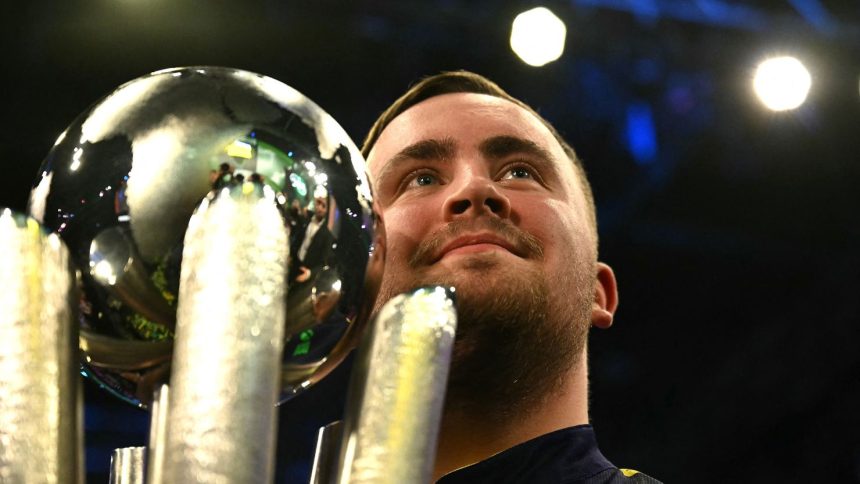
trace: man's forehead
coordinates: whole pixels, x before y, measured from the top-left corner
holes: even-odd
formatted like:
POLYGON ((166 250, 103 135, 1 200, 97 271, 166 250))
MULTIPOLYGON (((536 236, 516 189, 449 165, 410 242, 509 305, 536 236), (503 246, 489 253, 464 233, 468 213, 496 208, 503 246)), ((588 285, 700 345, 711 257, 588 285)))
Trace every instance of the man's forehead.
POLYGON ((476 93, 451 93, 433 97, 416 104, 394 118, 382 132, 368 156, 369 170, 376 175, 382 166, 405 147, 423 139, 452 139, 456 142, 458 136, 464 128, 474 135, 487 138, 502 135, 510 135, 528 139, 551 151, 562 152, 564 151, 544 124, 529 111, 510 101, 494 96, 476 93), (465 127, 460 123, 454 122, 458 119, 467 119, 471 122, 465 127))

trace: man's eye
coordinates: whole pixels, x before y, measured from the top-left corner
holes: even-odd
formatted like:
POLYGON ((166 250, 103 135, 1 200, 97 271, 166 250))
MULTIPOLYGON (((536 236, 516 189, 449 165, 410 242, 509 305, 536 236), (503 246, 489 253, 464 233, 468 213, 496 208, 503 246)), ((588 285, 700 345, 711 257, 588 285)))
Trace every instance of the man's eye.
POLYGON ((520 166, 516 166, 509 169, 504 175, 502 179, 508 180, 513 179, 529 179, 534 178, 532 171, 528 168, 520 166))
POLYGON ((419 174, 415 176, 410 184, 417 186, 426 186, 438 183, 437 177, 431 174, 423 173, 425 174, 419 174))

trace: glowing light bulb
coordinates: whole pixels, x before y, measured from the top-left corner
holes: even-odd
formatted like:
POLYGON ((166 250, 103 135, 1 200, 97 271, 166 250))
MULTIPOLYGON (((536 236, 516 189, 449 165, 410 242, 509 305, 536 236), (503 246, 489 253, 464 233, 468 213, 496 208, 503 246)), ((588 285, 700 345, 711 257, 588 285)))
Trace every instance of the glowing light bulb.
POLYGON ((538 7, 519 14, 513 21, 510 40, 511 49, 527 64, 537 67, 542 66, 559 58, 563 52, 566 34, 565 23, 546 7, 538 7))
POLYGON ((811 77, 809 71, 797 58, 785 56, 768 59, 759 64, 755 74, 753 84, 755 92, 763 104, 769 109, 776 111, 783 111, 795 109, 805 102, 811 86, 811 77))

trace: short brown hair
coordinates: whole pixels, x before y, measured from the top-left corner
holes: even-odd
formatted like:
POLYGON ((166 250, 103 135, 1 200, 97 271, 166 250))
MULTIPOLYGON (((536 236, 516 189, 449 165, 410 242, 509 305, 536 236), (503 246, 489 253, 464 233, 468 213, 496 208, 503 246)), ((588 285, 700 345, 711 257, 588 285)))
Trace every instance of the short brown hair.
POLYGON ((362 149, 363 157, 367 157, 384 129, 399 115, 418 103, 436 96, 454 93, 473 93, 489 95, 509 101, 531 113, 547 127, 572 162, 581 182, 596 242, 597 238, 596 211, 592 191, 582 164, 572 147, 566 142, 552 125, 527 104, 512 96, 492 81, 478 74, 462 70, 458 71, 446 72, 425 78, 414 85, 383 112, 373 125, 365 139, 362 149))

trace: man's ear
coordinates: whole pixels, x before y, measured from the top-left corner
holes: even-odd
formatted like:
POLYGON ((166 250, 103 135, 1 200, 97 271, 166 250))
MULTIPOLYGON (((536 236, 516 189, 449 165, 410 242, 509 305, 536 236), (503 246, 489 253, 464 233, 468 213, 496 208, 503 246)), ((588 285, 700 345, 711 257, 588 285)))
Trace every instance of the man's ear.
POLYGON ((604 329, 610 327, 613 321, 613 317, 618 305, 618 300, 617 283, 613 270, 609 266, 602 262, 598 262, 596 268, 596 275, 595 294, 592 309, 591 320, 592 326, 604 329))

